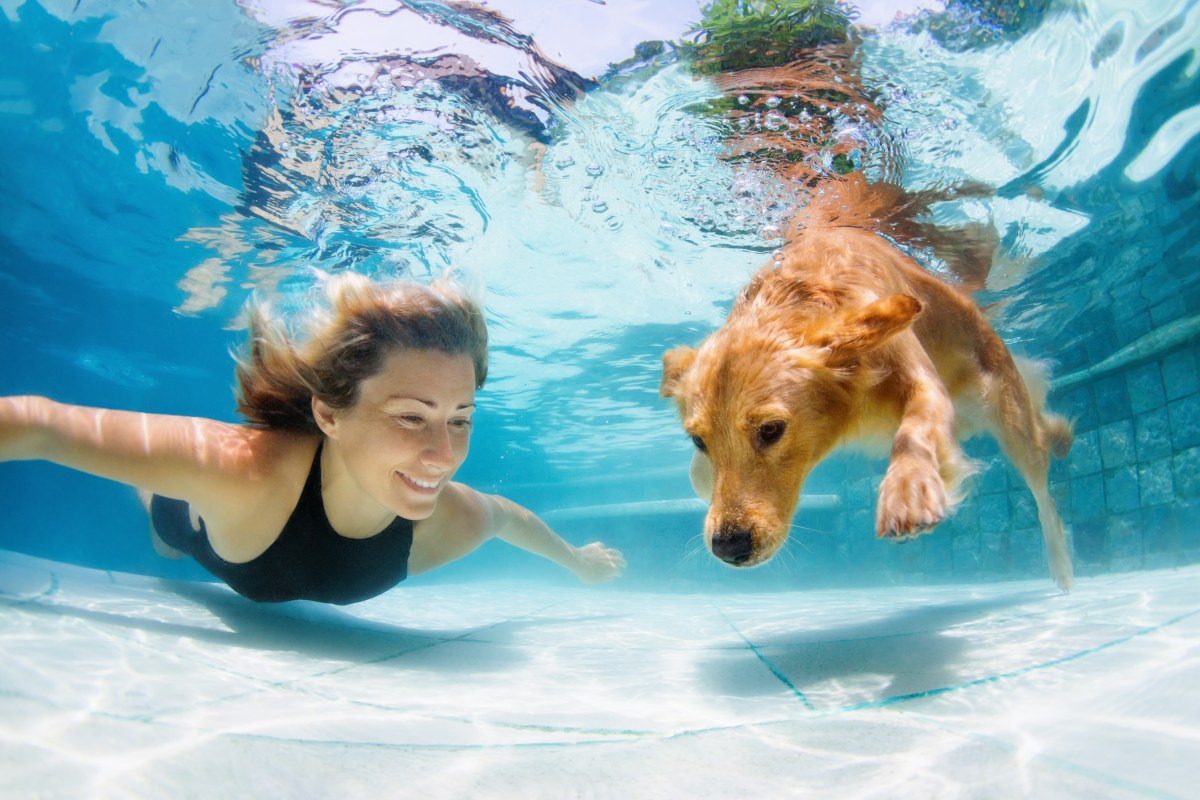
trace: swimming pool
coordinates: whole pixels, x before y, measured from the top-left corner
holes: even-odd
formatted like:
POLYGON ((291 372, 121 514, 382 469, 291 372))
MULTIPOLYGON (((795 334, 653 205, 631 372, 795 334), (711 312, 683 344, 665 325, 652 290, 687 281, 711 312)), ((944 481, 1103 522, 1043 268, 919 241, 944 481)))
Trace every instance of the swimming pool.
POLYGON ((451 773, 418 781, 432 795, 735 796, 742 790, 872 796, 1187 795, 1189 758, 1199 751, 1195 718, 1195 564, 1200 558, 1200 368, 1197 361, 1197 7, 1193 1, 1042 3, 862 3, 862 70, 885 112, 887 141, 862 138, 862 159, 893 147, 911 187, 979 180, 996 193, 938 207, 943 221, 988 222, 1002 249, 980 299, 1015 352, 1055 362, 1050 404, 1076 421, 1075 449, 1052 469, 1052 490, 1069 529, 1079 588, 1060 598, 1048 581, 1032 498, 991 444, 972 441, 967 452, 986 464, 959 511, 933 534, 897 547, 870 535, 882 460, 845 454, 813 473, 787 549, 769 565, 744 573, 717 564, 699 538, 704 511, 687 483, 690 444, 658 387, 661 352, 699 339, 719 324, 748 275, 771 256, 791 198, 782 186, 725 160, 715 127, 695 109, 719 94, 678 57, 700 12, 695 2, 444 3, 174 2, 153 3, 4 1, 1 99, 5 393, 40 393, 73 402, 232 419, 230 349, 242 340, 236 313, 252 290, 296 307, 321 270, 424 278, 457 264, 485 285, 494 356, 463 481, 522 501, 573 542, 600 538, 624 551, 630 568, 618 584, 581 591, 535 561, 498 545, 350 610, 252 608, 213 589, 194 565, 156 559, 132 491, 42 464, 5 464, 4 575, 4 758, 11 794, 183 796, 213 791, 212 764, 231 764, 240 784, 289 796, 374 794, 426 769, 451 773))

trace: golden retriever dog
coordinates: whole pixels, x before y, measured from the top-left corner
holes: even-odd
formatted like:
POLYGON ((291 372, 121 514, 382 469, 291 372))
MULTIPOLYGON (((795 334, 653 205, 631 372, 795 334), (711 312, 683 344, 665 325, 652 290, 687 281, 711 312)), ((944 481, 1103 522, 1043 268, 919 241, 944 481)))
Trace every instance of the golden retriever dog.
MULTIPOLYGON (((810 198, 789 226, 781 252, 753 276, 736 300, 724 325, 697 347, 673 348, 663 356, 661 395, 674 399, 685 430, 695 444, 691 475, 695 491, 710 504, 703 529, 706 542, 715 556, 734 567, 750 567, 768 561, 786 541, 806 477, 834 448, 844 444, 884 444, 891 459, 878 492, 876 536, 902 542, 929 531, 951 513, 973 468, 958 442, 981 431, 992 434, 1023 477, 1035 499, 1053 580, 1065 591, 1071 586, 1072 569, 1063 527, 1048 488, 1049 455, 1066 456, 1073 438, 1070 422, 1043 409, 1046 385, 1035 364, 1019 365, 969 295, 970 284, 951 285, 922 268, 897 242, 913 239, 920 228, 914 216, 936 198, 911 196, 888 181, 869 182, 859 171, 846 175, 800 174, 810 198)), ((962 271, 979 275, 986 248, 967 246, 959 252, 962 271)), ((729 84, 740 93, 762 87, 771 72, 759 71, 750 82, 743 76, 729 84)), ((791 68, 768 89, 776 93, 785 79, 795 88, 797 71, 791 68)))

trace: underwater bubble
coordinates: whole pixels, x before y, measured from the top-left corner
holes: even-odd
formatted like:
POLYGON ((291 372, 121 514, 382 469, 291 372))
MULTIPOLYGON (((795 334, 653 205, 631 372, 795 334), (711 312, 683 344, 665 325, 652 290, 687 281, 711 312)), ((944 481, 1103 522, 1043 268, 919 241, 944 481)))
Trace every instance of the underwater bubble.
POLYGON ((598 177, 604 174, 605 170, 604 166, 596 162, 592 162, 587 165, 585 169, 588 175, 594 177, 598 177))
POLYGON ((593 202, 592 207, 593 212, 598 213, 605 213, 608 209, 608 204, 603 200, 597 200, 593 202))
POLYGON ((772 96, 767 98, 765 102, 768 108, 776 108, 780 105, 782 101, 780 97, 776 96, 772 96))
POLYGON ((555 161, 555 166, 561 169, 565 169, 575 164, 575 161, 573 157, 569 155, 561 155, 555 161))
POLYGON ((777 131, 783 129, 787 124, 787 118, 778 112, 771 112, 766 115, 763 123, 766 128, 770 130, 777 131))
POLYGON ((437 98, 442 96, 444 92, 441 84, 436 81, 429 79, 421 79, 415 86, 416 93, 420 96, 431 98, 437 98))
POLYGON ((777 238, 780 236, 780 229, 777 225, 771 224, 767 224, 760 227, 758 233, 759 237, 764 240, 769 240, 777 238))
POLYGON ((737 98, 737 102, 741 105, 745 105, 749 103, 749 97, 743 94, 737 98))

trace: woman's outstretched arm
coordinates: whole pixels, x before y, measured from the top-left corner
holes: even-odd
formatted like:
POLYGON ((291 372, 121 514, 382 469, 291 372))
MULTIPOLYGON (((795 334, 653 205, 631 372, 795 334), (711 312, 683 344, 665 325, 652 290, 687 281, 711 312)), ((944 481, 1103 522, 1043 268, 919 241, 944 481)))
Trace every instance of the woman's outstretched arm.
POLYGON ((216 500, 230 483, 230 476, 243 469, 250 461, 251 440, 256 432, 246 427, 199 418, 163 415, 70 405, 35 396, 0 397, 0 460, 44 460, 168 496, 200 502, 216 500))
POLYGON ((553 561, 570 570, 584 583, 597 583, 618 577, 627 565, 621 553, 596 541, 576 548, 559 536, 543 521, 529 510, 505 498, 494 495, 484 495, 492 509, 491 529, 496 537, 510 544, 553 561))
POLYGON ((481 493, 459 483, 451 483, 446 489, 433 516, 416 524, 409 573, 415 575, 457 559, 471 552, 488 539, 493 537, 564 566, 586 583, 596 583, 618 577, 626 566, 622 553, 597 541, 577 548, 565 541, 529 510, 501 496, 481 493))

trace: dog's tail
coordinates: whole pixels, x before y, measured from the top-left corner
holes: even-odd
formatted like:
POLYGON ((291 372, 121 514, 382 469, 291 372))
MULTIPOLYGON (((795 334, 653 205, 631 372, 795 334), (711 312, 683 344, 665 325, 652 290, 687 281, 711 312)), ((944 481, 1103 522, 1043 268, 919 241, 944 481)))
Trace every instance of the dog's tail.
POLYGON ((1056 459, 1063 459, 1069 454, 1074 438, 1072 422, 1061 415, 1045 411, 1044 406, 1049 387, 1049 364, 1045 361, 1018 357, 1014 360, 1028 391, 1035 416, 1039 423, 1040 432, 1050 451, 1056 459))
POLYGON ((1060 415, 1052 413, 1043 413, 1042 418, 1042 428, 1047 440, 1050 450, 1054 457, 1060 460, 1066 458, 1070 451, 1073 441, 1073 425, 1069 420, 1060 415))

